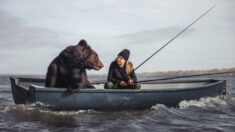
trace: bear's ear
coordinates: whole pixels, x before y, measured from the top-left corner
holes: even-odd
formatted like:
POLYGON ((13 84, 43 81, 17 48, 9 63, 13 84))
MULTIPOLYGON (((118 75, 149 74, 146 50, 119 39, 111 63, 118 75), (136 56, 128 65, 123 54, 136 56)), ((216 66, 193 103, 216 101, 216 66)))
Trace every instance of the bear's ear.
POLYGON ((83 39, 78 43, 78 45, 83 46, 87 46, 88 45, 86 41, 83 39))
POLYGON ((83 50, 88 49, 86 50, 91 50, 91 48, 83 38, 78 44, 78 46, 84 47, 83 48, 83 50))

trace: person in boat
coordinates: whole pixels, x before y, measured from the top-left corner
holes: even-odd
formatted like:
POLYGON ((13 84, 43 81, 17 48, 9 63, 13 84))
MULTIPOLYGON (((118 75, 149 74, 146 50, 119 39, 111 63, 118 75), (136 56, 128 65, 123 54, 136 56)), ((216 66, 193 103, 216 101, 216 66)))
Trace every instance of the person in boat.
POLYGON ((131 52, 127 49, 125 49, 120 52, 115 60, 110 64, 107 81, 109 81, 105 83, 105 89, 140 89, 140 85, 139 83, 135 83, 133 82, 137 82, 137 78, 134 70, 133 65, 131 61, 128 61, 130 53, 131 52))

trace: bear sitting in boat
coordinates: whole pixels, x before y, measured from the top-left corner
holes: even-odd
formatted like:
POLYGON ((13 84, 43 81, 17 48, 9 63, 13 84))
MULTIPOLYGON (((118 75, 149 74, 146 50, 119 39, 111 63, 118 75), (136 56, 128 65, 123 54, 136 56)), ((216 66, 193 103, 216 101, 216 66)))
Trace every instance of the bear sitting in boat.
POLYGON ((50 64, 47 71, 46 78, 46 82, 45 86, 48 87, 63 88, 67 88, 72 91, 77 91, 81 88, 93 88, 95 87, 88 82, 87 77, 86 69, 92 69, 97 70, 102 69, 103 65, 99 58, 97 53, 89 46, 85 40, 81 40, 77 45, 71 46, 68 47, 61 52, 50 64))

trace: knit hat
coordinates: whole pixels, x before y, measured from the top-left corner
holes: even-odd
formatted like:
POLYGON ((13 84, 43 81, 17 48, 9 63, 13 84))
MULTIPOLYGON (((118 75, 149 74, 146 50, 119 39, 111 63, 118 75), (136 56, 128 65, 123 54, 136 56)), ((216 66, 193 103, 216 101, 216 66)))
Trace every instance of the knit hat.
POLYGON ((127 49, 125 49, 121 51, 118 55, 118 56, 122 56, 125 60, 128 60, 129 59, 130 51, 127 49))

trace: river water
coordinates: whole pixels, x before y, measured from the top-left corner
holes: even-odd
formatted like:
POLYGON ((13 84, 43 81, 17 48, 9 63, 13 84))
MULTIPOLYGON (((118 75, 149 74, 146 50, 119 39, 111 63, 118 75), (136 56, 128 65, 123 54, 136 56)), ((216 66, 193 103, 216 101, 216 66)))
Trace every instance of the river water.
MULTIPOLYGON (((225 76, 208 76, 203 78, 223 79, 227 79, 227 90, 229 94, 225 96, 220 96, 212 98, 201 98, 200 100, 182 101, 177 108, 167 107, 161 104, 157 104, 150 109, 145 110, 111 111, 98 111, 90 110, 68 111, 53 111, 42 109, 35 107, 35 104, 25 105, 15 105, 12 96, 10 87, 9 76, 0 76, 0 131, 41 131, 45 132, 50 131, 82 131, 93 132, 108 131, 117 132, 121 131, 126 132, 134 131, 132 132, 141 131, 139 132, 148 131, 190 131, 218 131, 235 132, 235 76, 223 75, 225 76)), ((102 80, 102 77, 97 79, 102 80)))

